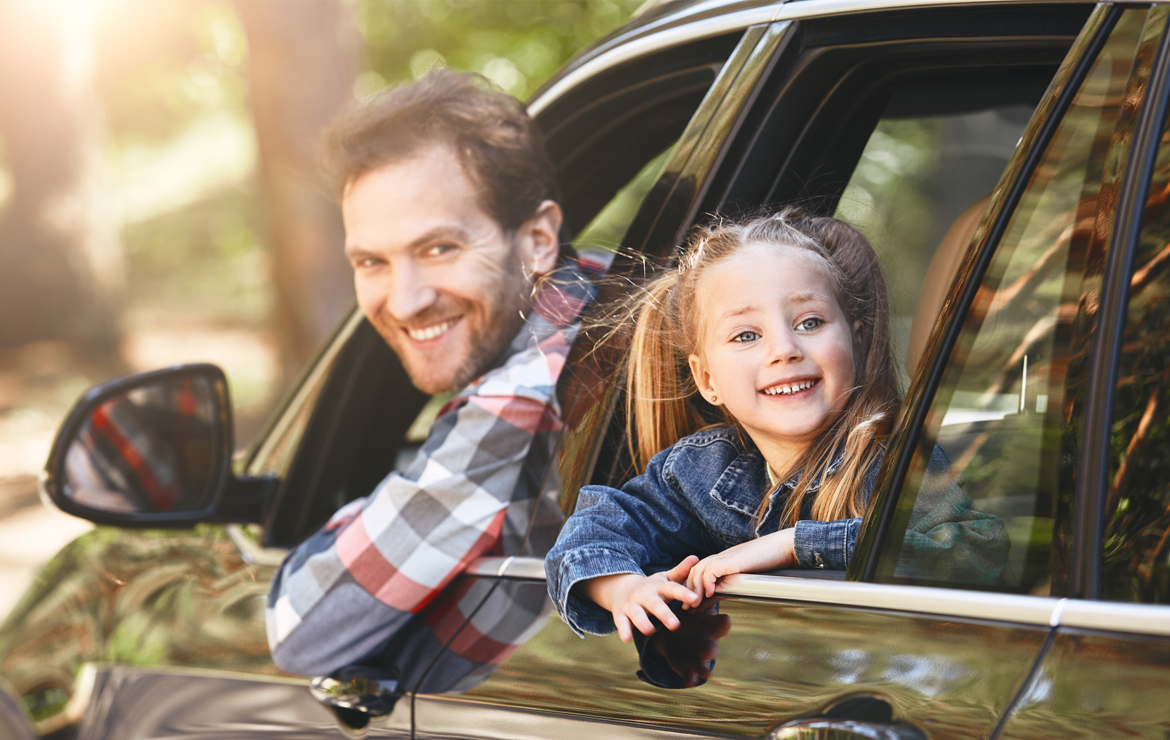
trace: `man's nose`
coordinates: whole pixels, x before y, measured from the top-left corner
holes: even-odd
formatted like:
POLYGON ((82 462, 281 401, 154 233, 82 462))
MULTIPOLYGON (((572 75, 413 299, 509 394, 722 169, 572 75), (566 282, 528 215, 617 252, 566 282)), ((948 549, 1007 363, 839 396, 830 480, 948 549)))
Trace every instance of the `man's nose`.
POLYGON ((425 274, 411 265, 396 265, 392 273, 386 296, 386 309, 393 318, 400 322, 407 322, 417 316, 435 303, 438 293, 428 280, 425 274))

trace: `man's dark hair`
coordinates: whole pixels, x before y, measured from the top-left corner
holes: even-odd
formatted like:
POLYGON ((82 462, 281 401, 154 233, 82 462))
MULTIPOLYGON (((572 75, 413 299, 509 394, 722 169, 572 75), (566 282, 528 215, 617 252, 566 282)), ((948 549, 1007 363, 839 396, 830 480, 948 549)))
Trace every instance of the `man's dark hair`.
POLYGON ((343 113, 329 128, 324 143, 323 166, 333 193, 340 197, 348 185, 370 171, 406 157, 427 146, 437 144, 452 146, 470 180, 479 188, 481 207, 507 231, 512 232, 535 214, 542 200, 560 198, 553 167, 544 150, 543 140, 520 101, 501 90, 480 74, 433 68, 414 83, 385 91, 343 113))

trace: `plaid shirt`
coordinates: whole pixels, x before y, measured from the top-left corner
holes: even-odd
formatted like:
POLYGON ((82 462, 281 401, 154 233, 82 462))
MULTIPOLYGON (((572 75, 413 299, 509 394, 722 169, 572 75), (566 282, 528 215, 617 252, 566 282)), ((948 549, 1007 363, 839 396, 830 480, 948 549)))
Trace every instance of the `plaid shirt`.
MULTIPOLYGON (((552 460, 563 429, 555 387, 580 324, 574 323, 595 292, 588 273, 598 270, 594 262, 584 260, 559 268, 541 288, 531 314, 499 364, 453 398, 440 413, 419 453, 403 473, 390 473, 369 496, 344 506, 323 528, 287 555, 272 583, 266 616, 270 648, 278 667, 302 675, 325 675, 381 652, 397 661, 403 674, 423 669, 459 628, 482 598, 475 588, 461 587, 437 599, 448 585, 472 560, 485 555, 542 555, 552 546, 563 520, 557 501, 560 487, 552 460), (397 655, 421 651, 416 660, 397 655)), ((484 633, 464 647, 472 663, 498 662, 523 635, 502 619, 484 633)), ((533 603, 520 609, 536 617, 544 606, 533 603)), ((412 686, 404 674, 402 686, 412 686)))

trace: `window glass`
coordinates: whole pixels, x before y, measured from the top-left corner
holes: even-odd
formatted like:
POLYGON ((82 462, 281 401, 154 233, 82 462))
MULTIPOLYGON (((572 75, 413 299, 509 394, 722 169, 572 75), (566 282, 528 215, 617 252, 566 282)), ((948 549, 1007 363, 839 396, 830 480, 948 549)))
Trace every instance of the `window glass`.
POLYGON ((906 358, 899 366, 904 383, 914 371, 925 342, 989 195, 1007 164, 1045 86, 1025 83, 1017 90, 1003 91, 1001 101, 977 101, 973 110, 925 115, 912 110, 910 93, 918 87, 912 84, 895 94, 871 136, 834 215, 858 227, 869 239, 881 258, 891 293, 891 327, 897 356, 906 358), (1028 104, 1015 103, 1012 98, 1032 97, 1028 104))
POLYGON ((246 474, 255 476, 272 475, 282 479, 286 477, 321 393, 335 366, 338 356, 360 322, 360 318, 355 311, 311 366, 307 374, 297 386, 286 406, 280 410, 268 429, 258 435, 259 445, 246 467, 246 474))
POLYGON ((1149 55, 1138 55, 1144 66, 1134 70, 1135 54, 1142 36, 1148 10, 1124 10, 1039 162, 997 248, 963 324, 931 407, 899 501, 893 527, 877 564, 879 581, 987 588, 1038 594, 1066 592, 1068 543, 1062 523, 1070 520, 1075 488, 1074 477, 1085 381, 1102 266, 1112 221, 1115 188, 1127 158, 1137 81, 1148 71, 1149 55))
POLYGON ((1170 259, 1170 126, 1163 131, 1143 216, 1143 223, 1133 262, 1134 269, 1130 281, 1127 318, 1122 341, 1113 411, 1110 470, 1104 508, 1104 529, 1101 583, 1102 595, 1105 599, 1170 604, 1170 379, 1170 259))

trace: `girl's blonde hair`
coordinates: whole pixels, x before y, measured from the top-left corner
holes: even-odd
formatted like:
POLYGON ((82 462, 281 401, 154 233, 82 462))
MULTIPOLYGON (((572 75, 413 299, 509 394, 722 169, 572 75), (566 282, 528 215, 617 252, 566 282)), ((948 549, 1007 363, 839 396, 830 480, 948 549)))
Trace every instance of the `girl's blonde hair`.
MULTIPOLYGON (((865 237, 850 225, 833 218, 816 216, 790 206, 774 214, 741 221, 722 220, 694 230, 675 266, 651 281, 633 299, 634 330, 629 352, 626 394, 627 434, 633 458, 643 470, 655 454, 706 425, 691 399, 698 391, 687 365, 688 355, 701 353, 699 343, 702 312, 696 302, 696 289, 703 274, 751 243, 805 249, 823 261, 834 285, 838 302, 854 332, 855 385, 841 414, 787 470, 776 471, 782 481, 799 472, 801 478, 781 515, 782 526, 793 526, 798 519, 811 482, 822 481, 812 507, 812 518, 824 521, 862 515, 864 506, 861 482, 870 464, 880 454, 900 398, 889 334, 889 299, 879 260, 865 237), (844 461, 833 474, 827 472, 836 451, 844 447, 844 461)), ((756 515, 757 529, 768 509, 769 498, 763 496, 756 515)))

